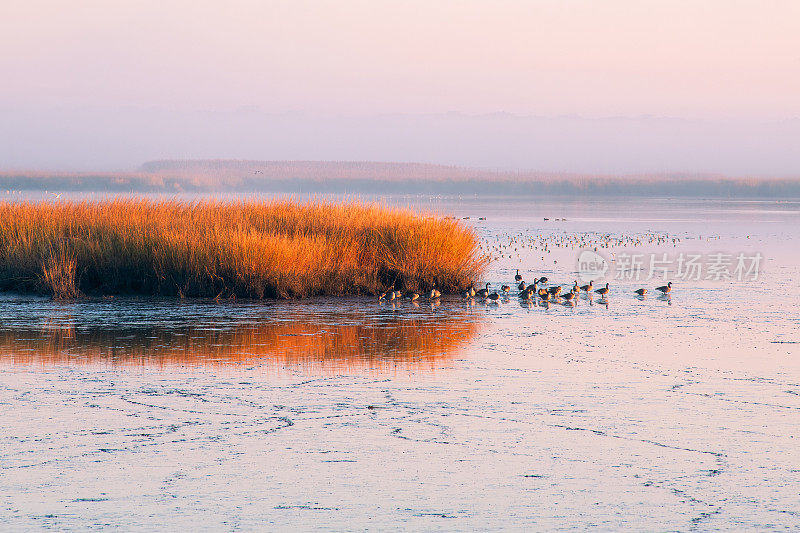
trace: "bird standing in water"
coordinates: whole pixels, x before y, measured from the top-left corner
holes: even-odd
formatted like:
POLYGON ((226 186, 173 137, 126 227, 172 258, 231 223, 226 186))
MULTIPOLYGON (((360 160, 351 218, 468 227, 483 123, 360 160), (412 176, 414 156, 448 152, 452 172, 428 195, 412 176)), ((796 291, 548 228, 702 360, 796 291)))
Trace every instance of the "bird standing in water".
POLYGON ((522 281, 523 277, 520 275, 519 270, 519 269, 516 270, 515 281, 518 282, 522 281))
POLYGON ((658 287, 655 289, 659 291, 663 294, 667 294, 671 292, 671 282, 670 282, 665 286, 658 287))
POLYGON ((595 293, 597 293, 601 295, 601 296, 605 296, 610 292, 609 283, 607 283, 605 287, 595 290, 595 293))

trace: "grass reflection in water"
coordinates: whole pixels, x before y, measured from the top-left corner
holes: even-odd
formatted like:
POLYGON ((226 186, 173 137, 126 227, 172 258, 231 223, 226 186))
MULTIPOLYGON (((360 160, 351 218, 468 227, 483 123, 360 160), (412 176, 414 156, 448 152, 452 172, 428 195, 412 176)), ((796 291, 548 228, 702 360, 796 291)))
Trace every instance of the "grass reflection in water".
POLYGON ((268 312, 246 312, 241 319, 232 319, 224 313, 224 304, 209 306, 216 314, 197 312, 180 319, 180 313, 160 319, 158 311, 144 321, 141 315, 129 316, 111 306, 85 314, 86 304, 76 308, 54 306, 35 326, 19 323, 0 327, 0 365, 97 365, 107 367, 129 367, 168 368, 214 365, 257 365, 276 370, 281 369, 330 373, 354 371, 383 371, 399 367, 415 370, 431 370, 449 361, 476 335, 484 318, 480 310, 468 310, 456 304, 446 304, 434 310, 406 308, 396 309, 366 303, 363 307, 326 305, 321 309, 312 304, 295 303, 271 306, 268 312))

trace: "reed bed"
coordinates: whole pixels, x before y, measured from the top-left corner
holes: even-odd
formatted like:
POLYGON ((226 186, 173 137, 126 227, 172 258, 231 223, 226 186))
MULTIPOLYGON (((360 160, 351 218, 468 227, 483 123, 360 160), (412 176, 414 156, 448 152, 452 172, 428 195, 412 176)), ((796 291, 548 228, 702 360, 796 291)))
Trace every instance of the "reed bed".
POLYGON ((472 230, 455 221, 375 204, 280 201, 257 202, 183 201, 174 200, 156 201, 136 198, 96 202, 0 202, 0 289, 27 292, 44 292, 59 298, 71 298, 81 294, 135 294, 208 297, 295 298, 319 295, 374 295, 394 285, 397 289, 423 291, 436 287, 444 293, 461 290, 480 278, 488 262, 478 249, 478 238, 472 230))

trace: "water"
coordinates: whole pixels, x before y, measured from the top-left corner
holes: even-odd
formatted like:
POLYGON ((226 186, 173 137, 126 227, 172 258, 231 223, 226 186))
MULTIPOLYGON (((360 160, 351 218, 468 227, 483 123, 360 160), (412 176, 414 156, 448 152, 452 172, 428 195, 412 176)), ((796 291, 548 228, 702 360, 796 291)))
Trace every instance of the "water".
POLYGON ((576 237, 593 246, 618 238, 637 245, 597 248, 615 270, 626 254, 763 254, 759 279, 677 280, 670 298, 653 294, 662 278, 612 279, 608 298, 582 296, 576 305, 520 303, 515 289, 497 304, 451 297, 435 302, 384 304, 365 298, 272 302, 171 301, 158 299, 100 299, 63 304, 18 294, 0 296, 0 515, 5 529, 336 529, 691 530, 798 529, 800 520, 800 305, 796 294, 800 276, 800 203, 790 202, 607 200, 394 198, 384 201, 466 218, 500 259, 492 263, 488 277, 493 289, 511 281, 518 267, 527 279, 544 275, 567 286, 577 278, 578 247, 563 244, 576 237), (651 288, 645 299, 632 294, 639 287, 651 288))

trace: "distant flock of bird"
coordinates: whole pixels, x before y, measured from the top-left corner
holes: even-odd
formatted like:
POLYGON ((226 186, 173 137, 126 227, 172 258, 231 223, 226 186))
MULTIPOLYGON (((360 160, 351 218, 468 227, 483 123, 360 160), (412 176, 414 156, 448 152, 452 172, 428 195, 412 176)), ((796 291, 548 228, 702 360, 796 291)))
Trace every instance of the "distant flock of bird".
POLYGON ((506 259, 513 259, 520 260, 524 251, 541 253, 542 260, 556 249, 589 249, 596 252, 602 249, 612 249, 618 247, 639 247, 649 245, 670 245, 674 247, 681 243, 681 238, 664 233, 650 232, 631 234, 616 236, 609 233, 590 232, 586 233, 553 233, 547 234, 519 232, 515 233, 503 233, 484 240, 478 247, 482 251, 491 254, 495 260, 506 259))

